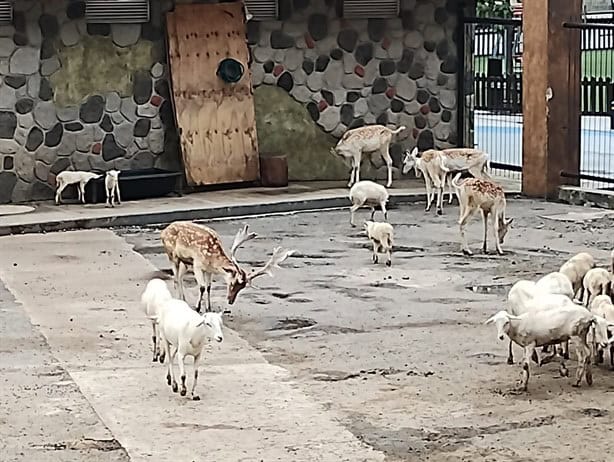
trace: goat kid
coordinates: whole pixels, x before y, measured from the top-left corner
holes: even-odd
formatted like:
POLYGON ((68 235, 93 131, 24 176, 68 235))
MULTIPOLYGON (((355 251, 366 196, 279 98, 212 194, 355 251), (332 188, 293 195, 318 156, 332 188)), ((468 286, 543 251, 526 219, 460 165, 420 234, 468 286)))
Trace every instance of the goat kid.
POLYGON ((475 178, 470 178, 458 183, 461 173, 458 173, 452 182, 459 195, 460 214, 459 223, 461 239, 461 249, 464 255, 473 255, 468 246, 465 234, 466 225, 470 217, 480 209, 484 227, 483 253, 487 254, 488 221, 489 215, 492 220, 495 237, 496 252, 500 255, 504 255, 501 246, 514 218, 506 218, 506 201, 504 192, 502 187, 490 180, 475 178))
POLYGON ((571 282, 574 290, 574 298, 581 300, 583 293, 583 281, 584 277, 589 270, 595 267, 595 262, 593 256, 586 252, 582 252, 575 255, 568 260, 560 267, 559 272, 565 274, 571 282))
MULTIPOLYGON (((593 300, 590 306, 590 311, 594 314, 603 318, 608 322, 608 336, 612 339, 612 329, 610 328, 614 323, 614 305, 609 296, 603 295, 598 295, 593 300)), ((604 362, 604 350, 601 348, 596 346, 593 340, 593 348, 597 351, 594 351, 595 357, 595 364, 600 364, 604 362)), ((614 369, 614 345, 610 342, 610 366, 613 371, 614 369)))
POLYGON ((93 179, 97 179, 102 177, 102 175, 91 172, 79 171, 68 171, 66 170, 59 173, 56 177, 56 185, 57 187, 55 197, 55 204, 58 205, 61 203, 61 195, 66 187, 72 184, 77 184, 78 199, 81 203, 85 203, 85 187, 87 183, 93 179))
POLYGON ((209 337, 219 343, 223 341, 223 324, 222 313, 207 312, 203 315, 196 314, 183 300, 171 299, 163 305, 158 320, 161 330, 165 353, 168 357, 167 368, 167 384, 172 387, 173 392, 179 391, 181 396, 187 395, 185 365, 185 358, 191 355, 194 359, 194 372, 191 393, 193 400, 200 400, 199 396, 195 394, 201 358, 204 346, 209 337), (176 355, 178 359, 181 387, 180 391, 172 366, 176 355))
POLYGON ((248 274, 239 264, 236 258, 236 252, 245 242, 255 238, 257 234, 248 232, 248 224, 237 233, 232 244, 229 258, 224 250, 221 238, 214 230, 206 226, 184 221, 178 221, 171 224, 161 232, 161 239, 166 253, 172 265, 175 287, 180 298, 185 300, 183 278, 188 269, 192 269, 199 286, 199 297, 196 311, 200 313, 203 296, 207 292, 206 311, 211 311, 211 302, 210 297, 213 274, 223 274, 227 285, 227 300, 230 305, 234 303, 238 294, 256 278, 266 274, 273 276, 272 271, 296 251, 277 247, 273 249, 273 254, 264 266, 248 274))
POLYGON ((118 170, 110 170, 106 172, 105 179, 106 205, 114 208, 114 201, 117 205, 121 204, 121 201, 119 185, 119 174, 122 173, 118 170))
POLYGON ((331 148, 331 154, 342 157, 345 162, 350 161, 351 167, 351 173, 348 187, 350 187, 356 182, 360 181, 360 168, 363 154, 368 154, 379 153, 385 161, 387 168, 387 187, 391 187, 392 183, 392 159, 389 153, 390 144, 393 136, 402 132, 407 127, 401 126, 394 130, 382 125, 368 125, 346 131, 334 148, 331 148))
POLYGON ((159 360, 162 364, 165 358, 160 346, 160 337, 158 321, 161 312, 162 306, 173 298, 165 282, 157 277, 149 281, 141 297, 141 302, 145 313, 152 323, 153 359, 153 363, 159 360))
POLYGON ((364 224, 364 229, 368 237, 372 241, 373 247, 373 263, 378 263, 378 253, 386 253, 387 257, 386 266, 391 267, 391 257, 393 245, 393 227, 388 223, 366 221, 364 224))
POLYGON ((355 227, 354 217, 356 212, 360 207, 367 206, 371 208, 371 220, 373 220, 375 211, 375 206, 380 206, 385 220, 387 220, 387 215, 386 204, 389 198, 389 194, 385 187, 369 180, 364 180, 356 183, 351 187, 349 194, 349 198, 352 204, 350 211, 350 223, 352 227, 355 227))

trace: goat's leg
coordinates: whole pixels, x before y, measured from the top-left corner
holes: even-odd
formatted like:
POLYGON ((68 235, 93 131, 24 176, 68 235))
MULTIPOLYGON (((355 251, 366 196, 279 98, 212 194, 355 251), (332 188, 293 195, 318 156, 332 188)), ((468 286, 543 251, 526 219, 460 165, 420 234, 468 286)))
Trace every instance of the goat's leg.
POLYGON ((389 246, 387 248, 386 254, 387 252, 387 257, 386 266, 390 267, 392 263, 391 257, 392 253, 392 248, 393 247, 389 246))
POLYGON ((380 207, 384 217, 385 222, 386 221, 388 221, 388 216, 387 212, 386 203, 387 202, 383 201, 380 203, 380 207))
POLYGON ((156 328, 158 340, 159 355, 158 360, 161 364, 163 364, 167 355, 168 355, 168 351, 166 348, 166 341, 163 334, 159 324, 156 324, 156 328))
POLYGON ((119 179, 118 181, 115 185, 115 190, 116 204, 119 205, 121 204, 120 190, 119 187, 119 179))
POLYGON ((483 224, 483 243, 482 250, 484 254, 487 254, 487 247, 488 231, 488 227, 489 211, 482 209, 481 212, 483 224))
POLYGON ((156 322, 152 320, 152 327, 153 355, 153 362, 157 362, 159 354, 159 349, 156 322))
POLYGON ((467 242, 465 233, 465 229, 467 224, 468 219, 475 213, 475 209, 473 209, 467 205, 461 213, 461 216, 459 220, 459 224, 461 241, 461 249, 462 253, 469 256, 473 254, 469 248, 467 242))
POLYGON ((614 345, 611 344, 610 347, 610 369, 613 370, 614 370, 614 345))
POLYGON ((195 391, 198 379, 199 371, 199 367, 201 359, 201 352, 194 356, 194 361, 193 365, 194 369, 194 374, 192 388, 191 392, 192 396, 192 400, 196 401, 201 400, 199 396, 195 394, 195 391))
POLYGON ((374 219, 375 209, 376 208, 372 206, 371 209, 371 213, 370 220, 373 221, 374 219))
POLYGON ((512 340, 509 341, 509 346, 508 350, 509 350, 507 361, 507 362, 509 365, 513 365, 514 364, 512 346, 512 340))
POLYGON ((180 260, 177 264, 177 277, 176 275, 178 294, 180 299, 185 301, 184 284, 183 286, 184 277, 187 272, 187 266, 182 262, 180 260))
POLYGON ((211 311, 211 293, 212 279, 213 275, 212 274, 207 272, 204 276, 205 276, 206 291, 207 295, 207 300, 206 311, 211 311))
POLYGON ((85 204, 85 189, 86 183, 79 183, 79 187, 81 194, 80 193, 82 203, 85 204))
POLYGON ((373 245, 373 253, 372 257, 373 263, 377 264, 378 262, 378 253, 377 253, 379 246, 379 242, 373 241, 372 241, 373 245))
POLYGON ((530 345, 525 347, 524 352, 524 356, 522 366, 522 375, 521 390, 525 392, 528 391, 528 383, 530 375, 530 362, 534 352, 535 352, 535 344, 530 345))
POLYGON ((204 271, 200 265, 195 262, 193 266, 193 272, 199 287, 199 296, 196 311, 198 313, 202 312, 201 311, 202 300, 206 290, 206 284, 204 275, 204 271))
POLYGON ((355 204, 352 205, 350 209, 350 223, 352 227, 355 227, 356 226, 354 220, 355 213, 358 209, 364 205, 364 200, 363 202, 355 204))
POLYGON ((586 307, 588 308, 589 307, 590 297, 589 289, 585 288, 584 289, 582 297, 582 304, 586 307))
POLYGON ((178 385, 175 378, 173 367, 174 360, 177 353, 177 348, 175 345, 171 345, 167 342, 168 361, 167 368, 167 384, 172 387, 173 392, 178 392, 178 385))
POLYGON ((185 366, 185 359, 186 355, 184 351, 179 351, 178 358, 178 365, 179 367, 181 384, 180 389, 180 395, 184 397, 187 393, 186 381, 185 366))
POLYGON ((55 197, 55 201, 56 205, 59 205, 61 202, 61 195, 64 189, 66 188, 67 184, 65 183, 60 183, 57 188, 55 197))

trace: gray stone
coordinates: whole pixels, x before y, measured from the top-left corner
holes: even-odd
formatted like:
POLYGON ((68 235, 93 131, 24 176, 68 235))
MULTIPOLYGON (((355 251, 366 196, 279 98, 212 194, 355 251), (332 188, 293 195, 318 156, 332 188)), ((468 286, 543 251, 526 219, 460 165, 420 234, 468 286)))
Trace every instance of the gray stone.
POLYGON ((390 101, 386 95, 382 93, 383 94, 378 94, 372 95, 368 98, 367 103, 368 103, 369 111, 376 116, 387 110, 390 104, 390 101))
POLYGON ((272 48, 268 47, 256 47, 253 51, 253 56, 256 61, 260 63, 263 63, 272 59, 274 54, 274 50, 272 48))
POLYGON ((7 24, 5 25, 0 25, 0 37, 12 37, 15 33, 15 29, 13 25, 7 24))
POLYGON ((75 170, 84 170, 86 171, 90 169, 90 165, 89 160, 90 155, 86 153, 76 151, 78 152, 73 153, 70 157, 71 162, 75 170))
POLYGON ((14 50, 15 50, 16 46, 12 38, 8 38, 0 37, 0 57, 10 57, 14 50))
POLYGON ((426 62, 425 60, 424 75, 425 77, 436 84, 436 80, 439 73, 441 62, 435 53, 430 53, 427 57, 426 62))
POLYGON ((264 84, 269 85, 274 85, 276 82, 276 78, 271 74, 266 74, 264 77, 263 82, 264 84))
POLYGON ((403 43, 402 39, 394 39, 393 41, 392 39, 390 46, 388 50, 388 57, 391 59, 395 60, 399 60, 402 58, 403 52, 403 43))
POLYGON ((337 107, 330 106, 323 111, 322 111, 319 118, 317 123, 322 127, 325 131, 330 132, 334 130, 340 122, 340 109, 337 107))
POLYGON ((254 87, 261 85, 264 79, 264 71, 262 67, 259 63, 255 62, 254 62, 251 69, 252 73, 252 83, 254 87))
POLYGON ((93 133, 94 141, 97 142, 102 141, 105 135, 105 133, 98 125, 94 125, 93 128, 93 133))
POLYGON ((113 168, 119 170, 129 170, 131 167, 131 162, 129 159, 125 158, 118 158, 114 160, 113 159, 112 165, 113 163, 113 168))
POLYGON ((57 155, 65 157, 72 155, 77 149, 76 142, 79 135, 75 133, 68 132, 63 135, 60 143, 57 148, 57 155))
POLYGON ((85 152, 89 152, 94 142, 94 125, 85 125, 83 130, 78 133, 76 139, 76 147, 78 151, 85 152))
POLYGON ((40 74, 36 73, 28 77, 27 86, 27 94, 32 98, 38 98, 40 90, 41 82, 41 78, 40 74))
POLYGON ((108 170, 110 167, 108 162, 104 160, 103 156, 97 155, 90 155, 89 158, 91 169, 96 170, 108 170))
POLYGON ((19 154, 14 157, 15 165, 15 171, 18 177, 26 182, 30 182, 34 181, 35 177, 34 167, 35 159, 33 153, 29 153, 24 150, 20 150, 19 154))
POLYGON ((136 154, 133 158, 131 162, 131 168, 138 169, 149 168, 153 166, 155 160, 153 155, 149 152, 141 151, 136 154))
POLYGON ((60 31, 60 35, 62 42, 65 46, 73 46, 77 44, 80 40, 80 36, 78 28, 76 22, 72 21, 68 21, 62 25, 60 31))
POLYGON ((342 82, 344 75, 342 62, 338 61, 331 61, 328 65, 326 69, 323 73, 323 86, 328 89, 334 89, 342 87, 342 82))
POLYGON ((50 76, 61 68, 61 64, 57 56, 53 56, 52 58, 46 59, 41 62, 41 75, 46 76, 50 76))
POLYGON ((118 125, 126 121, 126 120, 122 114, 120 113, 122 112, 115 112, 110 114, 110 117, 112 121, 115 125, 118 125))
POLYGON ((8 203, 11 199, 13 194, 13 190, 16 184, 17 180, 15 173, 6 171, 0 173, 0 203, 8 203))
POLYGON ((137 106, 132 97, 125 97, 121 99, 121 103, 120 110, 123 116, 128 120, 132 122, 136 122, 137 116, 136 109, 137 111, 137 106))
POLYGON ((43 40, 41 31, 39 26, 36 21, 26 21, 26 34, 28 42, 31 46, 37 47, 41 45, 43 40))
POLYGON ((75 21, 77 25, 78 30, 81 36, 85 37, 89 35, 87 29, 87 23, 85 19, 79 19, 75 21))
POLYGON ((9 62, 9 69, 11 73, 28 75, 33 74, 39 70, 39 51, 37 48, 29 47, 20 47, 12 55, 9 62))
POLYGON ((151 118, 156 116, 159 112, 159 108, 155 106, 150 103, 147 103, 143 105, 139 105, 137 108, 137 115, 140 117, 147 117, 151 118))
POLYGON ((35 159, 50 165, 54 162, 57 156, 55 150, 44 146, 40 146, 35 153, 35 159))
POLYGON ((273 61, 277 63, 283 63, 285 59, 285 55, 286 51, 285 49, 276 49, 273 56, 273 61))
POLYGON ((357 63, 352 53, 344 53, 342 60, 343 64, 344 71, 346 74, 353 73, 357 63))
POLYGON ((79 111, 79 117, 82 122, 87 123, 96 123, 100 121, 104 112, 104 100, 102 96, 98 95, 93 95, 88 97, 86 101, 81 104, 79 111))
POLYGON ((415 99, 417 90, 416 83, 412 80, 405 76, 400 76, 396 84, 396 95, 402 99, 406 101, 410 101, 415 99))
POLYGON ((156 117, 152 119, 151 120, 151 128, 155 129, 162 128, 162 122, 160 118, 161 117, 156 117))
POLYGON ((360 99, 354 103, 354 113, 355 117, 361 117, 367 114, 369 110, 368 103, 367 105, 367 100, 363 98, 360 99))
POLYGON ((414 10, 416 5, 416 0, 401 0, 400 10, 414 10))
POLYGON ((0 84, 0 109, 13 109, 17 100, 15 92, 12 88, 5 84, 0 84))
POLYGON ((27 140, 28 130, 28 129, 20 127, 17 127, 14 134, 14 140, 21 146, 25 146, 27 140))
POLYGON ((161 62, 157 62, 152 66, 151 70, 151 74, 154 78, 158 79, 161 78, 164 74, 164 66, 161 62))
POLYGON ((125 123, 115 127, 114 131, 115 139, 118 145, 124 148, 128 147, 128 146, 133 140, 133 131, 134 129, 133 124, 125 123))
POLYGON ((297 101, 302 103, 306 103, 311 100, 312 93, 306 86, 302 85, 295 85, 289 94, 297 101))
POLYGON ((376 116, 370 113, 368 113, 364 116, 363 120, 364 118, 365 125, 373 124, 376 123, 376 116))
POLYGON ((443 108, 452 110, 456 108, 456 92, 449 90, 444 90, 440 90, 439 99, 440 103, 443 108))
POLYGON ((445 141, 447 140, 450 134, 450 128, 449 124, 445 123, 441 123, 437 124, 433 130, 434 137, 438 139, 438 140, 445 141))
POLYGON ((20 147, 19 145, 15 140, 11 139, 0 139, 0 154, 14 154, 18 151, 20 147))
POLYGON ((287 50, 285 54, 285 58, 283 62, 286 69, 290 71, 293 71, 299 68, 302 64, 304 58, 301 49, 292 48, 287 50))
POLYGON ((57 122, 57 118, 56 111, 54 103, 49 101, 43 102, 44 101, 39 101, 34 108, 33 113, 34 119, 38 125, 44 129, 51 129, 57 122))
POLYGON ((9 72, 9 59, 7 58, 0 58, 0 75, 7 75, 9 72))
POLYGON ((422 34, 418 31, 412 31, 408 32, 404 40, 404 45, 409 48, 417 49, 422 47, 424 40, 422 34))
POLYGON ((347 126, 346 126, 342 123, 341 123, 331 131, 331 133, 334 137, 339 138, 347 131, 347 126))
POLYGON ((434 16, 435 6, 433 2, 418 2, 414 11, 415 18, 418 24, 430 24, 434 23, 434 16))
POLYGON ((69 122, 76 121, 79 116, 79 107, 75 106, 64 106, 62 107, 57 107, 56 109, 57 117, 60 121, 65 122, 69 122))
POLYGON ((423 37, 425 41, 429 41, 431 42, 438 43, 445 38, 445 33, 442 27, 433 23, 432 25, 427 25, 424 30, 423 37))
POLYGON ((106 94, 105 99, 105 110, 108 112, 115 112, 120 110, 121 104, 121 98, 117 92, 111 92, 106 94))
POLYGON ((29 113, 25 114, 17 114, 18 126, 22 128, 29 129, 34 125, 34 121, 32 113, 29 113))
POLYGON ((363 79, 357 75, 353 73, 343 75, 342 80, 342 86, 346 89, 351 90, 355 90, 363 88, 364 84, 363 79))
POLYGON ((13 203, 28 202, 32 200, 32 186, 31 184, 18 179, 13 189, 12 194, 11 200, 13 203))
POLYGON ((318 72, 315 72, 308 76, 307 81, 306 83, 308 88, 313 92, 317 92, 318 91, 322 88, 323 84, 323 78, 322 73, 318 72))
POLYGON ((369 87, 365 87, 360 89, 360 93, 362 97, 366 97, 370 95, 371 93, 371 88, 369 87))
POLYGON ((378 60, 386 59, 388 56, 388 51, 381 47, 381 44, 374 44, 373 53, 374 58, 378 60))
POLYGON ((136 44, 139 39, 141 32, 141 28, 140 24, 111 24, 111 34, 113 42, 117 45, 121 47, 127 47, 136 44))
POLYGON ((144 150, 148 149, 148 142, 147 138, 135 138, 135 144, 139 149, 143 149, 144 150))
POLYGON ((297 22, 298 21, 284 21, 282 27, 282 31, 286 34, 294 38, 298 38, 303 36, 306 32, 305 28, 305 24, 301 21, 297 22))
POLYGON ((364 68, 365 74, 363 80, 365 85, 372 85, 377 77, 379 77, 379 61, 375 60, 371 60, 364 68))
POLYGON ((151 130, 147 138, 148 140, 148 144, 149 148, 152 153, 157 154, 162 153, 164 149, 164 130, 160 129, 155 130, 151 130))

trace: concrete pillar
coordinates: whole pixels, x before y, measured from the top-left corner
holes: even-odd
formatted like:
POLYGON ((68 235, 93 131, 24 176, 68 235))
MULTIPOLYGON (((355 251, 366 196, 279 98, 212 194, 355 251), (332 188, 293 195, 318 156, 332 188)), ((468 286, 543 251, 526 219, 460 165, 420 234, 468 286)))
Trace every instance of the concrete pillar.
POLYGON ((564 28, 562 22, 580 22, 583 0, 530 0, 523 2, 523 170, 522 192, 528 196, 550 198, 557 198, 560 184, 578 184, 579 180, 561 177, 561 171, 579 175, 580 167, 580 33, 577 29, 564 28), (550 87, 552 97, 548 102, 546 96, 550 87))

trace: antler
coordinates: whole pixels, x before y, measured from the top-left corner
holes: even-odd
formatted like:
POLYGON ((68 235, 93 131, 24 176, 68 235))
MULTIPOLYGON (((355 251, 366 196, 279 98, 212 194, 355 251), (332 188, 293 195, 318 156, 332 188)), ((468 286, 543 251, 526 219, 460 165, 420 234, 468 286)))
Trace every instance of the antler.
POLYGON ((248 225, 246 224, 243 229, 238 232, 237 233, 233 241, 231 248, 231 258, 236 265, 237 261, 235 255, 235 254, 239 247, 245 242, 249 240, 254 239, 258 235, 255 233, 248 233, 248 225))
POLYGON ((248 282, 250 282, 257 277, 267 274, 272 277, 273 276, 272 271, 273 268, 279 268, 279 264, 286 260, 290 256, 296 252, 295 250, 284 249, 281 247, 274 247, 273 254, 269 260, 262 268, 258 269, 251 273, 247 276, 248 282))

